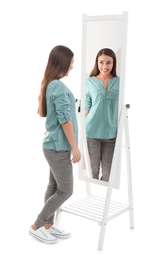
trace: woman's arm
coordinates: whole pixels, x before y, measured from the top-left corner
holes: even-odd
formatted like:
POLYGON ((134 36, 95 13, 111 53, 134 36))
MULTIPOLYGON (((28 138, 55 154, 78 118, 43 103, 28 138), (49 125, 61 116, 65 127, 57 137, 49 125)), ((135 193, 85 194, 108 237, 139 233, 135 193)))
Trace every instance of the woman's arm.
POLYGON ((69 121, 64 123, 63 122, 62 127, 64 132, 72 148, 72 159, 71 159, 73 163, 79 162, 81 158, 81 154, 78 148, 78 145, 75 137, 74 130, 73 126, 72 121, 69 121))
POLYGON ((89 111, 90 110, 85 110, 84 114, 84 118, 85 117, 88 115, 89 111))

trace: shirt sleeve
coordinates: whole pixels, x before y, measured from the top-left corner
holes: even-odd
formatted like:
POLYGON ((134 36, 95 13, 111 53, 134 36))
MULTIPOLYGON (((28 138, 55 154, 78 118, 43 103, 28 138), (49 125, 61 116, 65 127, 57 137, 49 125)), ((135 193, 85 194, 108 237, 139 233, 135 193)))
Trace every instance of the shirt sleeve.
POLYGON ((89 89, 89 87, 86 81, 86 86, 85 101, 85 110, 90 110, 92 106, 92 100, 91 95, 89 89))
POLYGON ((71 110, 70 97, 69 93, 63 85, 61 85, 56 89, 55 94, 54 96, 53 94, 53 99, 54 105, 55 103, 57 117, 60 124, 62 124, 71 120, 72 120, 71 115, 71 110))

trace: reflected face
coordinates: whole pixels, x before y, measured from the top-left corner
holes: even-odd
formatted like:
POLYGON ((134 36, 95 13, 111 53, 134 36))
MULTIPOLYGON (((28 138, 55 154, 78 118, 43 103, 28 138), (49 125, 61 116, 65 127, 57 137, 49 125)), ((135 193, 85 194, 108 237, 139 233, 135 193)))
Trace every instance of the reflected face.
POLYGON ((66 74, 67 77, 68 75, 71 69, 72 70, 73 69, 74 57, 74 55, 71 61, 70 66, 66 74))
POLYGON ((113 58, 109 57, 111 56, 102 55, 98 57, 98 68, 100 72, 100 74, 104 76, 111 75, 111 73, 113 66, 113 58))

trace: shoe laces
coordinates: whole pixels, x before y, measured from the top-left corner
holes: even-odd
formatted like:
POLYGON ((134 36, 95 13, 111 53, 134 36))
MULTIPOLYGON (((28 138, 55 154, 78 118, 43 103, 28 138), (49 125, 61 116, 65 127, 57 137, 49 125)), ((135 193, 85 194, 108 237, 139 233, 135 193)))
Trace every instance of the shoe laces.
POLYGON ((53 226, 52 228, 56 230, 57 232, 62 233, 64 231, 58 228, 53 226))

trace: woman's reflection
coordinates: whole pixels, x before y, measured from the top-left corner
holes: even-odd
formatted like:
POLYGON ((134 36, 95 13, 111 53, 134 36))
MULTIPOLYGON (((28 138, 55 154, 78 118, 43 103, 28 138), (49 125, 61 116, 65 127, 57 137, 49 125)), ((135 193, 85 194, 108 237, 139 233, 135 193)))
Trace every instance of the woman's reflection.
POLYGON ((88 149, 90 160, 92 175, 93 178, 98 179, 105 181, 109 181, 110 172, 114 150, 117 132, 118 118, 119 85, 119 78, 116 72, 116 56, 113 50, 107 48, 103 48, 97 53, 94 66, 89 76, 86 81, 85 108, 85 125, 88 149))

